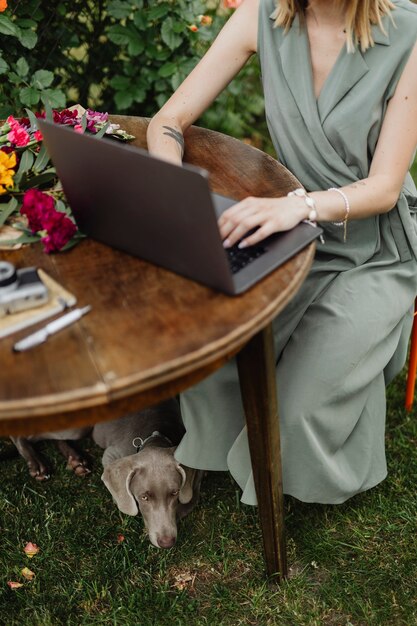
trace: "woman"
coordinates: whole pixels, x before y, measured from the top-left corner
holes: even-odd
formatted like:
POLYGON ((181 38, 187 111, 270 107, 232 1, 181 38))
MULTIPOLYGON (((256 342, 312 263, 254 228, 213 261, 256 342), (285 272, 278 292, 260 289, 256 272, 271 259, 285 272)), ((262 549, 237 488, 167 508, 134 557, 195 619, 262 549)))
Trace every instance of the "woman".
MULTIPOLYGON (((311 272, 296 297, 274 322, 283 470, 283 491, 305 502, 338 503, 381 482, 386 476, 384 441, 385 385, 404 365, 417 286, 417 253, 416 188, 408 172, 417 143, 417 6, 408 0, 279 0, 245 0, 224 27, 206 55, 150 123, 147 142, 151 153, 180 164, 184 130, 194 122, 255 52, 259 53, 269 130, 280 161, 300 180, 308 193, 281 198, 247 198, 227 210, 218 221, 225 248, 243 238, 243 245, 255 244, 273 232, 289 229, 306 218, 317 219, 325 231, 325 243, 319 243, 311 272), (249 228, 256 232, 244 238, 249 228)), ((229 470, 243 489, 242 502, 256 504, 235 362, 230 363, 205 381, 182 395, 181 406, 187 433, 177 451, 177 458, 187 466, 210 470, 229 470)))

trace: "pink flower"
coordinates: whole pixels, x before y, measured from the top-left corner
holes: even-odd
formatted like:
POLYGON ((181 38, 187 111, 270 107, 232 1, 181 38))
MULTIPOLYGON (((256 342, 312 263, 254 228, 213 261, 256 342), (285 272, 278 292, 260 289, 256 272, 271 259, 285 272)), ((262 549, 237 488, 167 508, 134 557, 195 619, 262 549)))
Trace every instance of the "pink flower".
POLYGON ((7 136, 8 141, 14 145, 18 147, 23 147, 27 145, 30 140, 30 136, 26 129, 13 116, 8 116, 7 121, 11 129, 7 136))
POLYGON ((43 140, 43 136, 40 130, 36 130, 34 133, 34 137, 36 140, 37 141, 41 141, 43 140))
POLYGON ((80 134, 83 134, 84 132, 83 128, 81 124, 78 124, 74 125, 74 131, 80 134))
POLYGON ((108 120, 108 114, 107 112, 103 113, 91 110, 92 109, 87 109, 86 114, 87 120, 90 120, 96 122, 107 122, 108 120))

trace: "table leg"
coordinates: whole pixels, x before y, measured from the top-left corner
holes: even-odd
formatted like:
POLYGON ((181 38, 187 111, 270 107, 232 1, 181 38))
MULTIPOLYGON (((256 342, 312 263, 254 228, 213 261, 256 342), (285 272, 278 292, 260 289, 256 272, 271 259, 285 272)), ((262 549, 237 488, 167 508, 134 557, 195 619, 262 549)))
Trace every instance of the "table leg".
POLYGON ((287 576, 287 564, 284 525, 284 519, 279 425, 275 376, 275 362, 272 326, 270 323, 266 328, 256 334, 240 352, 237 357, 240 384, 247 425, 249 444, 263 539, 267 571, 269 575, 278 575, 278 582, 287 576))

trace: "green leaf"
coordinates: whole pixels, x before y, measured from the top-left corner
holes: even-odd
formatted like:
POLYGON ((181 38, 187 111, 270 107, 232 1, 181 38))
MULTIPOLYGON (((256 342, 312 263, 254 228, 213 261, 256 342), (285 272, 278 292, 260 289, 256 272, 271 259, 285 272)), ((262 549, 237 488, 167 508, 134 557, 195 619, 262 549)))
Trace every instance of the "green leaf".
POLYGON ((20 28, 6 16, 1 14, 0 15, 0 33, 6 35, 18 37, 20 33, 20 28))
POLYGON ((55 205, 56 210, 60 212, 62 212, 68 214, 70 213, 69 207, 66 206, 64 202, 60 199, 57 199, 55 205))
POLYGON ((38 40, 37 34, 32 30, 30 29, 22 29, 20 32, 19 36, 19 40, 22 45, 23 46, 28 49, 32 49, 35 47, 38 40))
POLYGON ((129 92, 124 91, 120 91, 115 94, 114 97, 115 102, 118 109, 123 110, 129 108, 133 102, 133 95, 129 92))
POLYGON ((26 188, 34 187, 34 186, 38 187, 46 183, 53 181, 57 177, 56 172, 54 168, 49 168, 49 169, 44 171, 44 172, 29 179, 26 188))
POLYGON ((166 15, 170 10, 170 6, 167 4, 163 4, 152 7, 148 12, 148 19, 151 20, 157 20, 162 17, 166 15))
POLYGON ((126 1, 120 0, 114 0, 108 3, 107 11, 110 15, 116 19, 122 19, 127 18, 130 14, 132 10, 131 3, 126 1))
POLYGON ((32 131, 33 130, 38 127, 37 120, 36 116, 34 114, 30 109, 26 108, 25 110, 29 119, 31 127, 32 131))
POLYGON ((10 216, 13 212, 15 212, 18 206, 18 202, 16 198, 12 197, 9 201, 8 203, 0 205, 0 227, 3 226, 6 221, 10 216))
POLYGON ((16 65, 16 69, 17 73, 21 78, 25 78, 27 75, 29 71, 29 66, 25 58, 24 57, 20 57, 17 62, 16 65))
POLYGON ((67 244, 61 248, 60 252, 65 252, 71 249, 77 245, 83 239, 87 236, 78 231, 67 244))
POLYGON ((54 75, 51 71, 45 70, 37 70, 33 75, 31 82, 32 86, 36 87, 36 88, 41 90, 50 86, 54 79, 54 75))
POLYGON ((161 66, 158 72, 159 76, 164 78, 173 75, 177 70, 177 64, 172 62, 168 62, 161 66))
POLYGON ((31 106, 38 103, 40 98, 39 91, 32 87, 25 87, 19 90, 19 94, 20 100, 22 104, 31 106))
POLYGON ((173 28, 175 23, 171 17, 168 17, 163 23, 161 29, 161 35, 162 39, 167 46, 172 50, 176 48, 181 44, 183 39, 179 34, 175 33, 173 28))
POLYGON ((45 144, 42 144, 42 145, 39 152, 33 165, 33 171, 37 173, 41 172, 45 169, 49 162, 50 158, 46 148, 45 144))
POLYGON ((66 105, 66 98, 65 94, 62 90, 58 89, 45 89, 41 94, 41 99, 45 106, 45 111, 47 101, 51 107, 60 108, 64 108, 66 105))
POLYGON ((109 28, 107 33, 110 40, 114 43, 118 45, 127 45, 129 41, 129 36, 126 27, 119 25, 114 25, 109 28))
POLYGON ((106 131, 110 124, 110 122, 108 122, 94 135, 98 138, 102 138, 105 135, 106 131))
POLYGON ((15 181, 20 180, 21 176, 25 173, 29 171, 34 163, 35 157, 31 150, 26 149, 21 155, 19 167, 15 176, 15 181))
POLYGON ((9 66, 5 60, 1 57, 0 58, 0 75, 5 73, 8 71, 9 67, 9 66))
POLYGON ((134 25, 140 30, 147 30, 148 26, 148 24, 145 13, 142 11, 138 11, 134 13, 133 21, 134 25))
POLYGON ((18 18, 15 22, 18 27, 21 28, 36 28, 37 26, 37 22, 33 19, 22 18, 18 18))
POLYGON ((48 121, 53 122, 53 113, 51 105, 49 98, 44 96, 48 96, 45 91, 43 94, 42 102, 43 102, 45 110, 45 119, 48 121))
POLYGON ((110 81, 110 84, 115 90, 120 91, 127 89, 129 89, 131 85, 130 79, 128 77, 120 75, 115 75, 117 76, 112 77, 110 81))
POLYGON ((129 39, 128 48, 128 53, 132 56, 137 56, 143 52, 145 48, 145 44, 143 40, 140 38, 140 34, 138 32, 129 39))
POLYGON ((19 237, 15 239, 4 241, 1 242, 2 245, 8 245, 12 246, 18 244, 34 243, 40 241, 41 237, 40 235, 28 234, 24 233, 19 237))

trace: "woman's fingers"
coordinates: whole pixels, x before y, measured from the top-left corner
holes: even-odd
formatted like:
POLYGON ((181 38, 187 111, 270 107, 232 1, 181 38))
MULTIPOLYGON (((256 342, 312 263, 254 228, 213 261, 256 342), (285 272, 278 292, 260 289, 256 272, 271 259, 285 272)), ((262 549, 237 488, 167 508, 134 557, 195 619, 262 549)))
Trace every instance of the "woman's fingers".
POLYGON ((226 210, 219 219, 218 223, 223 244, 227 248, 232 246, 239 242, 241 248, 258 243, 273 233, 289 230, 306 218, 306 206, 301 198, 260 198, 248 197, 226 210))
MULTIPOLYGON (((275 207, 271 207, 271 203, 274 199, 268 199, 248 197, 241 202, 234 205, 222 214, 218 221, 221 236, 223 240, 223 245, 227 248, 233 246, 247 234, 251 236, 254 230, 258 231, 266 222, 270 222, 276 215, 275 207)), ((269 235, 274 230, 270 225, 267 230, 269 235)), ((259 240, 259 236, 255 239, 259 240)))

